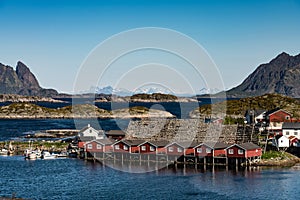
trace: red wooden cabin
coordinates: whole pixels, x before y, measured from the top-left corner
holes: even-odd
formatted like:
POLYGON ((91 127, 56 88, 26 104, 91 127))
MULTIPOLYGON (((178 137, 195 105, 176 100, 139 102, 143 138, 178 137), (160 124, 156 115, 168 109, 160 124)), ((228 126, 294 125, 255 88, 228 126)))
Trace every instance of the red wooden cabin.
POLYGON ((219 142, 215 143, 203 143, 198 145, 194 147, 194 150, 195 156, 202 157, 225 157, 226 153, 226 149, 229 145, 222 142, 219 142))
POLYGON ((198 143, 200 142, 192 141, 186 141, 184 142, 178 142, 179 145, 183 147, 184 147, 184 155, 187 156, 194 156, 194 147, 200 144, 198 143))
POLYGON ((166 145, 170 143, 169 142, 164 140, 160 140, 162 141, 146 141, 139 145, 139 152, 142 154, 164 154, 166 153, 165 148, 166 145))
POLYGON ((267 112, 267 115, 269 122, 291 122, 291 118, 292 118, 291 114, 287 112, 286 111, 281 109, 276 109, 278 110, 275 110, 267 112))
POLYGON ((171 142, 173 143, 170 143, 167 145, 165 147, 166 154, 171 155, 178 155, 176 156, 184 155, 184 153, 185 147, 180 145, 180 144, 176 142, 171 142))
POLYGON ((116 141, 109 139, 105 138, 107 139, 102 139, 90 141, 85 143, 84 146, 86 151, 89 152, 93 153, 100 152, 112 152, 112 150, 113 150, 111 145, 116 141))
POLYGON ((122 140, 118 141, 113 144, 113 148, 114 152, 126 153, 140 153, 139 145, 145 142, 144 140, 129 140, 125 139, 127 140, 122 140))
POLYGON ((262 150, 259 146, 252 143, 244 143, 242 144, 234 144, 226 148, 226 154, 228 158, 249 158, 260 157, 262 154, 262 150))

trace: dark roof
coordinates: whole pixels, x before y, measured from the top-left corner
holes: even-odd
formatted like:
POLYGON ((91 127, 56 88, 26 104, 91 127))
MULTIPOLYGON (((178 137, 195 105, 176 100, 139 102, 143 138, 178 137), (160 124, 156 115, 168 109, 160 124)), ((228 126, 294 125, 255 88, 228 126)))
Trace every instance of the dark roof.
POLYGON ((207 142, 203 143, 203 144, 214 149, 224 149, 230 146, 231 145, 221 142, 207 142))
POLYGON ((116 141, 114 140, 109 138, 106 138, 102 139, 94 140, 98 143, 100 143, 104 145, 110 145, 114 143, 116 141))
POLYGON ((163 147, 167 145, 168 143, 169 145, 169 141, 163 140, 159 140, 157 141, 149 141, 149 143, 150 143, 157 147, 163 147))
POLYGON ((83 136, 78 138, 80 139, 78 140, 86 142, 87 141, 91 141, 96 139, 96 137, 92 136, 83 136))
POLYGON ((300 122, 284 122, 282 126, 282 129, 300 129, 300 122))
POLYGON ((145 142, 145 140, 132 140, 124 139, 126 140, 121 140, 117 142, 122 142, 128 145, 129 146, 137 146, 145 142))
POLYGON ((192 147, 192 148, 200 144, 198 143, 200 142, 192 141, 185 141, 183 142, 177 142, 179 145, 185 148, 187 148, 192 147))
POLYGON ((229 146, 231 145, 222 142, 218 142, 214 144, 216 145, 213 146, 214 149, 224 149, 228 147, 229 146))
POLYGON ((244 143, 237 145, 239 146, 246 150, 249 150, 261 148, 259 146, 253 143, 249 142, 248 143, 244 143))
POLYGON ((123 136, 125 136, 126 132, 125 132, 121 130, 111 130, 107 132, 106 131, 106 135, 123 136))

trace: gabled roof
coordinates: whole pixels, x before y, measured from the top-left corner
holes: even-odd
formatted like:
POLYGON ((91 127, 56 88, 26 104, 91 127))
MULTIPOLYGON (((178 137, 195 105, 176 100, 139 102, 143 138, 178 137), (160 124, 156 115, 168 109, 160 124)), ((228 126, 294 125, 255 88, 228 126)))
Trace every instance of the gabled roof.
POLYGON ((146 141, 140 144, 139 146, 144 145, 142 144, 148 143, 156 147, 165 147, 168 143, 169 145, 169 141, 163 140, 159 140, 157 141, 146 141))
POLYGON ((185 148, 191 148, 189 147, 193 148, 199 144, 199 142, 195 141, 186 141, 182 142, 178 142, 176 143, 185 148))
POLYGON ((115 144, 122 142, 128 145, 129 146, 137 146, 145 142, 145 140, 133 140, 123 139, 125 140, 121 140, 114 143, 115 144))
POLYGON ((172 142, 168 144, 164 147, 168 147, 174 144, 175 144, 183 148, 186 148, 183 146, 178 142, 172 142))
POLYGON ((241 146, 243 149, 248 150, 257 149, 261 148, 261 147, 251 142, 247 142, 249 143, 243 143, 238 146, 241 146))
POLYGON ((214 144, 216 145, 213 146, 213 149, 224 149, 228 147, 229 146, 231 145, 222 142, 218 142, 214 144))
POLYGON ((282 109, 278 108, 272 110, 270 110, 265 113, 267 117, 268 116, 274 114, 277 112, 281 111, 286 113, 290 115, 292 115, 290 113, 282 109))
POLYGON ((100 132, 91 126, 89 125, 88 125, 84 127, 78 132, 80 133, 84 132, 89 129, 91 129, 89 128, 96 130, 94 131, 100 132))
POLYGON ((110 145, 114 143, 115 141, 115 140, 107 138, 102 139, 94 140, 93 140, 86 143, 87 144, 93 142, 94 142, 104 145, 110 145))
POLYGON ((284 122, 282 126, 282 129, 300 129, 300 122, 284 122))
POLYGON ((204 142, 206 143, 202 143, 194 147, 198 147, 204 145, 212 149, 225 149, 229 146, 231 145, 221 142, 215 142, 217 143, 211 142, 204 142))
POLYGON ((283 138, 289 140, 289 138, 288 137, 284 135, 279 135, 281 136, 277 139, 282 139, 283 138))
POLYGON ((251 142, 247 142, 249 143, 235 144, 231 145, 226 148, 227 149, 233 147, 233 146, 237 146, 245 150, 250 150, 257 149, 261 148, 261 147, 251 142))
POLYGON ((84 142, 91 141, 96 139, 96 137, 92 136, 81 136, 83 137, 79 137, 79 140, 84 142))
POLYGON ((265 110, 255 110, 255 116, 258 116, 265 113, 266 112, 268 111, 265 110))

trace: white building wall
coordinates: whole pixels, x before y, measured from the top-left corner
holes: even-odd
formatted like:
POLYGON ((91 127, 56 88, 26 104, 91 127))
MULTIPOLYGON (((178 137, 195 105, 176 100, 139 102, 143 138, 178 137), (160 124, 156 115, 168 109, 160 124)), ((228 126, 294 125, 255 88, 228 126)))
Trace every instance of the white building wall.
POLYGON ((288 147, 290 146, 290 142, 288 138, 285 136, 281 136, 278 140, 277 142, 279 143, 277 144, 279 148, 288 147))
POLYGON ((289 137, 290 136, 294 136, 298 139, 300 139, 300 130, 296 129, 283 129, 282 132, 283 135, 289 137))

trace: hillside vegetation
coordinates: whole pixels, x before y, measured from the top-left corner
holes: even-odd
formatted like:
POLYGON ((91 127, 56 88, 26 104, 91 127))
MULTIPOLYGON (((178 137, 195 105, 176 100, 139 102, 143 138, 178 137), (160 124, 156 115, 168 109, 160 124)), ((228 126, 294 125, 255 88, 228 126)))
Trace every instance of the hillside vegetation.
POLYGON ((222 113, 226 110, 227 115, 239 117, 244 116, 245 112, 250 109, 259 110, 271 110, 276 108, 280 108, 285 110, 291 113, 294 117, 299 118, 300 116, 300 101, 296 99, 282 95, 278 94, 266 94, 261 96, 244 98, 237 100, 230 100, 215 104, 211 105, 205 105, 201 106, 190 113, 190 116, 193 118, 204 117, 202 116, 218 115, 222 113), (213 114, 212 111, 212 105, 213 107, 213 114))
POLYGON ((34 118, 137 118, 160 117, 175 117, 168 112, 153 109, 149 109, 144 107, 138 107, 128 108, 111 111, 101 109, 93 105, 88 104, 68 106, 56 109, 44 107, 29 103, 12 103, 12 104, 5 106, 0 107, 0 118, 5 119, 11 119, 34 118))

